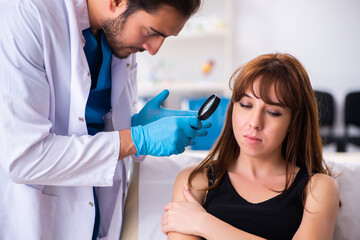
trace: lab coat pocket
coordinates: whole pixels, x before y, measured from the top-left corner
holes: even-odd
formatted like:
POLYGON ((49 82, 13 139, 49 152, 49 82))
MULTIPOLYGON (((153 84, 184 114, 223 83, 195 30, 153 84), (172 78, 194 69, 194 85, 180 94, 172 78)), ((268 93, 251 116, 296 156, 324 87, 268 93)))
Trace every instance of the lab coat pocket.
POLYGON ((54 226, 56 209, 57 197, 45 194, 41 190, 43 187, 36 185, 32 185, 12 184, 11 189, 7 188, 7 200, 3 203, 8 206, 3 209, 8 209, 5 219, 8 225, 9 233, 6 239, 25 239, 30 240, 35 239, 39 240, 52 239, 54 238, 54 226))

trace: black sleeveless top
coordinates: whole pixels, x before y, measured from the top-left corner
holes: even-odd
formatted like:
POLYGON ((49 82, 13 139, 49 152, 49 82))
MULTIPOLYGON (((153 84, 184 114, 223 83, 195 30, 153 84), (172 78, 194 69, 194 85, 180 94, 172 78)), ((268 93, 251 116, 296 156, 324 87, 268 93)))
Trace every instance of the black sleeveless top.
MULTIPOLYGON (((208 190, 204 206, 207 212, 237 228, 247 232, 267 239, 278 240, 292 239, 300 225, 304 209, 302 201, 303 190, 309 179, 308 174, 305 167, 302 167, 297 174, 294 181, 288 190, 266 201, 254 204, 247 201, 240 196, 234 188, 230 181, 228 173, 225 174, 217 188, 208 190)), ((210 170, 209 171, 209 185, 214 181, 210 170)))

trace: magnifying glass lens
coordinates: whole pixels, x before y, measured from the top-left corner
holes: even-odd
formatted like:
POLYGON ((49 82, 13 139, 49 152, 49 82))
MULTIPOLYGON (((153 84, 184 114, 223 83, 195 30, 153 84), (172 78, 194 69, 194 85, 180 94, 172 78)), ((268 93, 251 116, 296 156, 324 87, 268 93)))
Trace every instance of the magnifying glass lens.
POLYGON ((200 114, 200 115, 206 112, 210 109, 212 104, 213 104, 214 100, 215 99, 210 99, 212 100, 208 103, 206 105, 200 114))
POLYGON ((201 120, 205 120, 211 116, 214 113, 220 102, 220 98, 217 95, 213 94, 205 101, 198 112, 198 118, 201 120))

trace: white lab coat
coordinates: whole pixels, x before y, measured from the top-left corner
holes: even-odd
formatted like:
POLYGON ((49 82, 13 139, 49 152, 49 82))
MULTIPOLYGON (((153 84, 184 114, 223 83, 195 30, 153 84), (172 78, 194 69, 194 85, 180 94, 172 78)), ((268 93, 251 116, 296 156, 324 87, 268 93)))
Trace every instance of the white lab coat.
MULTIPOLYGON (((91 82, 88 66, 83 48, 82 30, 90 27, 87 9, 86 0, 59 0, 55 1, 23 0, 0 0, 0 20, 2 27, 0 38, 0 198, 0 239, 22 240, 57 239, 91 239, 94 223, 95 210, 92 186, 97 186, 101 215, 100 235, 107 239, 119 239, 122 220, 122 213, 126 184, 124 161, 118 161, 120 142, 118 131, 103 132, 93 136, 88 136, 85 120, 85 109, 91 82)), ((112 57, 112 111, 106 115, 106 130, 131 128, 131 117, 135 110, 137 94, 136 85, 136 64, 134 55, 122 60, 112 57)))

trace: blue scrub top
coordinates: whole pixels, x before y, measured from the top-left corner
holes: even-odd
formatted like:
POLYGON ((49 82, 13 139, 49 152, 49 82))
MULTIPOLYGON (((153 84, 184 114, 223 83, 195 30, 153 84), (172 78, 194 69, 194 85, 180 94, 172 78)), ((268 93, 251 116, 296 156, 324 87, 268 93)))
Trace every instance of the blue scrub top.
POLYGON ((90 28, 83 30, 83 35, 86 41, 85 44, 84 49, 89 66, 91 75, 91 90, 86 107, 85 116, 89 135, 93 135, 104 130, 105 123, 103 117, 111 108, 111 63, 112 55, 103 32, 101 32, 101 47, 98 43, 90 28))

